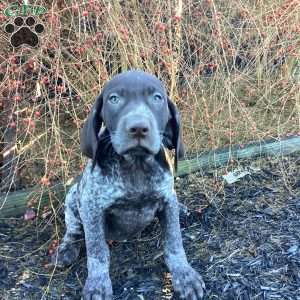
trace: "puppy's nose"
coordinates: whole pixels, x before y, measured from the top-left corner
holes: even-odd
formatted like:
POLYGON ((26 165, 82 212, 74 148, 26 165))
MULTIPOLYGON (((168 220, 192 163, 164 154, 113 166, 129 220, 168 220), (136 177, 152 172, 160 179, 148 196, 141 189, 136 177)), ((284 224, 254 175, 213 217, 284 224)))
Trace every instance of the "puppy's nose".
POLYGON ((139 121, 141 122, 136 122, 132 124, 127 124, 129 125, 127 128, 128 134, 132 137, 139 138, 143 138, 147 136, 149 132, 150 128, 150 126, 146 123, 148 122, 139 121))

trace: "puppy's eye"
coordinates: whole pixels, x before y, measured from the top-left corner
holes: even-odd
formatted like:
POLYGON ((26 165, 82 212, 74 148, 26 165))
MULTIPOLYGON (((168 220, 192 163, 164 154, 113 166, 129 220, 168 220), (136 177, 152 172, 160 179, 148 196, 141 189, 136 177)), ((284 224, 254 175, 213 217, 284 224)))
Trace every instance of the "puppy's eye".
POLYGON ((113 95, 110 95, 108 100, 113 104, 117 104, 118 103, 120 99, 116 94, 111 94, 113 95))
POLYGON ((161 102, 163 100, 163 96, 161 94, 157 93, 155 93, 153 97, 154 101, 157 102, 161 102))

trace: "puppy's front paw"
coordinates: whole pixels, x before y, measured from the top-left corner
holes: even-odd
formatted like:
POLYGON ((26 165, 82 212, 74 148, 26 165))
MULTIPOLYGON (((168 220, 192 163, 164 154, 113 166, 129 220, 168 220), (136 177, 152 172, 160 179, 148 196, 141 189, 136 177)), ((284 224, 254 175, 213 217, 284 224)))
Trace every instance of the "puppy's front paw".
POLYGON ((58 248, 56 252, 52 255, 51 260, 52 264, 62 268, 69 266, 78 258, 80 250, 80 246, 76 243, 62 243, 58 248))
POLYGON ((203 295, 203 290, 205 289, 205 285, 201 275, 196 272, 190 265, 186 265, 175 269, 172 273, 172 281, 174 290, 178 293, 181 299, 196 300, 202 299, 203 295))
POLYGON ((87 278, 83 291, 83 300, 111 300, 112 298, 112 286, 111 281, 109 277, 109 275, 101 274, 102 275, 96 278, 87 278))

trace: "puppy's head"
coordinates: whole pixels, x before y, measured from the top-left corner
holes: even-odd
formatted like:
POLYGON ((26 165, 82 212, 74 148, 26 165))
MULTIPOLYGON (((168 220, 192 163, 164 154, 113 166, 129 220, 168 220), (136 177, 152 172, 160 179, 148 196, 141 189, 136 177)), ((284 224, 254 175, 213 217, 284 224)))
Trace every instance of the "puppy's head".
POLYGON ((168 97, 165 89, 161 81, 153 75, 138 70, 134 70, 119 74, 112 78, 104 87, 102 93, 98 96, 94 105, 81 131, 80 141, 81 143, 81 151, 88 157, 93 159, 95 164, 97 160, 101 160, 101 157, 97 157, 101 151, 98 151, 107 144, 111 142, 113 148, 116 153, 122 156, 134 156, 147 157, 156 155, 164 144, 169 149, 175 149, 175 169, 177 164, 177 159, 181 157, 184 153, 181 135, 181 126, 179 113, 175 105, 168 97), (105 130, 101 129, 103 123, 105 130))

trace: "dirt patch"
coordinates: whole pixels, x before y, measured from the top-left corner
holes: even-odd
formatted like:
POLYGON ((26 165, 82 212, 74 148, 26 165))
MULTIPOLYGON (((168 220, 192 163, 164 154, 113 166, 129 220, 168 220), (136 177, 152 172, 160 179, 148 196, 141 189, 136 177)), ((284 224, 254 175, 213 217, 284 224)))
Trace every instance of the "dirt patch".
MULTIPOLYGON (((243 162, 244 166, 255 166, 254 171, 236 183, 229 185, 225 184, 221 176, 226 170, 220 169, 203 174, 199 173, 176 180, 179 200, 189 207, 188 214, 181 215, 182 232, 186 251, 190 262, 203 276, 207 286, 205 299, 279 299, 300 300, 300 199, 299 195, 300 177, 299 158, 295 155, 288 158, 243 162)), ((22 219, 0 220, 0 299, 34 299, 80 299, 81 291, 87 274, 84 254, 77 263, 65 270, 54 270, 46 266, 49 260, 48 250, 53 240, 64 233, 63 220, 52 216, 47 219, 27 222, 22 219)), ((169 274, 163 262, 160 231, 157 221, 134 239, 127 242, 111 244, 111 274, 115 299, 178 299, 173 296, 169 274)))

